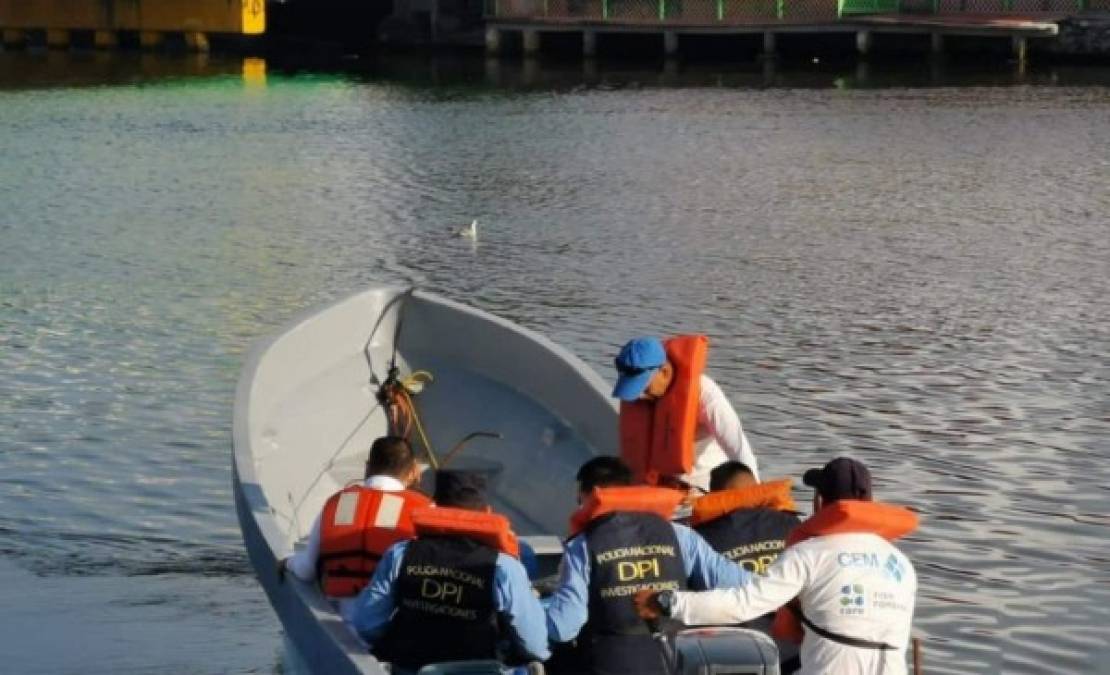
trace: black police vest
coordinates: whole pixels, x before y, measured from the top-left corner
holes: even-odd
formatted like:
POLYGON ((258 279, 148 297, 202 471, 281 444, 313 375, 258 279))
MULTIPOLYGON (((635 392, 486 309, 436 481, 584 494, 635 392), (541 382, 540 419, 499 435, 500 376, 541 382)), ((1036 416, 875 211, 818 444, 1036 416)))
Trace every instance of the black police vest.
MULTIPOLYGON (((738 509, 722 517, 700 525, 694 528, 711 546, 725 557, 739 564, 747 571, 762 575, 785 549, 785 541, 789 532, 801 522, 798 516, 792 512, 763 508, 738 509)), ((769 613, 740 625, 770 635, 775 613, 769 613)), ((799 649, 795 643, 777 640, 781 660, 784 664, 797 655, 799 649)))
POLYGON ((469 539, 437 536, 417 539, 408 544, 396 583, 397 608, 387 633, 376 650, 379 657, 408 669, 417 670, 431 662, 497 658, 498 625, 494 597, 494 577, 498 551, 469 539))
POLYGON ((609 675, 624 674, 662 674, 666 672, 659 647, 652 638, 648 627, 635 613, 633 597, 639 589, 686 590, 688 578, 678 540, 671 523, 653 514, 620 512, 603 516, 592 523, 585 534, 590 565, 589 596, 589 618, 584 634, 586 654, 593 673, 609 675))
POLYGON ((694 528, 714 549, 730 560, 743 566, 747 571, 762 575, 784 550, 786 537, 793 528, 801 523, 795 513, 763 508, 736 510, 724 516, 694 528))

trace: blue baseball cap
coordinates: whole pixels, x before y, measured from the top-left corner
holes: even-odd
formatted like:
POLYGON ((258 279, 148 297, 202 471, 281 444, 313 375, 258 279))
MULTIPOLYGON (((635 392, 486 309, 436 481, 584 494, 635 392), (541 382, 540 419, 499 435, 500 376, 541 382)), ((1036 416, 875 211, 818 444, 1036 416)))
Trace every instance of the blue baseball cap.
POLYGON ((614 397, 624 401, 634 401, 643 393, 654 374, 666 361, 666 352, 662 342, 658 338, 642 337, 631 340, 623 346, 615 361, 618 377, 613 393, 614 397))

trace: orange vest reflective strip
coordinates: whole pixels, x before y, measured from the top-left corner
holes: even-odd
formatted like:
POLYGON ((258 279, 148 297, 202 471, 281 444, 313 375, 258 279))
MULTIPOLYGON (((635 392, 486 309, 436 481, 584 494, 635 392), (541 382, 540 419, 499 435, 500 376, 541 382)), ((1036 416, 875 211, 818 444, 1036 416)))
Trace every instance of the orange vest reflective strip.
POLYGON ((684 497, 684 493, 673 489, 644 486, 629 486, 627 487, 616 487, 596 488, 572 516, 570 522, 570 536, 574 536, 581 532, 594 520, 609 513, 618 512, 644 512, 657 515, 666 520, 670 520, 684 497))
POLYGON ((690 525, 695 526, 715 520, 740 509, 766 508, 781 511, 796 511, 796 505, 791 495, 792 479, 783 479, 752 485, 741 489, 719 491, 701 497, 693 504, 690 525))
POLYGON ((507 517, 496 513, 443 507, 417 509, 412 513, 412 520, 417 537, 424 536, 455 536, 468 538, 512 556, 519 558, 519 543, 507 517))
MULTIPOLYGON (((915 513, 903 507, 871 501, 853 500, 839 500, 824 507, 792 531, 787 538, 787 547, 811 538, 836 534, 869 533, 878 535, 889 541, 893 541, 917 529, 919 518, 915 513)), ((787 607, 782 607, 777 611, 772 627, 772 635, 780 639, 801 643, 804 634, 801 623, 796 614, 787 607)))
POLYGON ((320 522, 320 553, 317 565, 324 594, 331 597, 348 597, 356 594, 367 584, 383 553, 396 542, 414 537, 414 530, 411 516, 412 510, 430 505, 431 500, 416 491, 389 492, 356 485, 346 488, 335 494, 325 503, 320 522))
POLYGON ((675 476, 688 473, 694 466, 694 449, 700 398, 700 379, 705 369, 708 353, 708 338, 702 334, 671 338, 664 343, 668 360, 674 368, 673 379, 665 394, 659 400, 622 402, 620 408, 620 440, 621 456, 639 480, 656 483, 659 476, 675 476))

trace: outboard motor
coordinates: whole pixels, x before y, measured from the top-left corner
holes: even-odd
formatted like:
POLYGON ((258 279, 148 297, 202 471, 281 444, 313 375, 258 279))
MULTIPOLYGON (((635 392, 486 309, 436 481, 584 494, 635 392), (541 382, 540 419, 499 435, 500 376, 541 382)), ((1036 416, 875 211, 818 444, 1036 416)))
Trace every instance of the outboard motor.
POLYGON ((778 650, 773 640, 759 631, 729 627, 706 627, 681 630, 675 633, 664 633, 658 635, 668 668, 672 675, 780 675, 778 650))

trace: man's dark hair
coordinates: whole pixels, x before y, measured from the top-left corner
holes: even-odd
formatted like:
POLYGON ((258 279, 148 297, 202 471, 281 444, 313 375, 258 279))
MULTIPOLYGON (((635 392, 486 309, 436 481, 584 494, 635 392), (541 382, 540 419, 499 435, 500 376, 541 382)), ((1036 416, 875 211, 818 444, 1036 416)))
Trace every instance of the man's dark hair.
POLYGON ((372 444, 369 457, 366 465, 366 473, 367 477, 374 475, 386 475, 398 478, 404 477, 407 472, 411 470, 416 460, 409 442, 405 438, 394 436, 386 436, 376 439, 372 444))
POLYGON ((748 466, 741 462, 733 460, 730 460, 714 468, 710 474, 710 491, 714 492, 726 489, 729 483, 737 476, 743 474, 754 477, 754 474, 748 466))
POLYGON ((587 493, 598 487, 623 486, 631 485, 633 476, 630 469, 620 458, 611 456, 600 456, 590 460, 581 466, 576 476, 581 492, 587 493))
POLYGON ((436 472, 435 483, 434 500, 437 506, 481 511, 486 509, 488 504, 487 492, 488 488, 487 477, 480 472, 474 471, 450 469, 442 469, 436 472))

